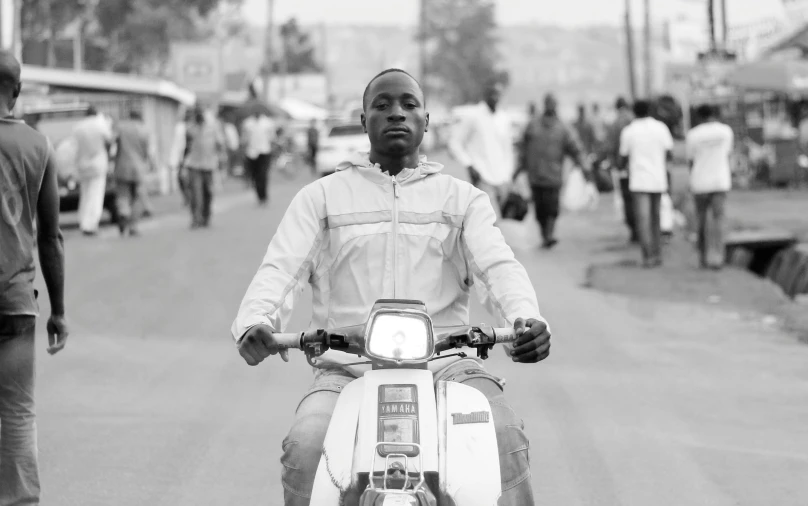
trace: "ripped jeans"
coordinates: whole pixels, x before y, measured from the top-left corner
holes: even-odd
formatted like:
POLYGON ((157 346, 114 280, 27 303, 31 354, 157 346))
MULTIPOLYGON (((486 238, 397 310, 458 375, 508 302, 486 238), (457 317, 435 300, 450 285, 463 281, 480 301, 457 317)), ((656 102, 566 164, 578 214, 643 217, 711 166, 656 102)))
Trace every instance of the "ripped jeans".
MULTIPOLYGON (((293 426, 282 444, 283 452, 281 462, 283 466, 282 478, 285 506, 308 506, 325 436, 340 393, 345 386, 356 378, 342 370, 323 370, 316 371, 314 383, 298 406, 293 426)), ((450 365, 435 375, 435 380, 455 381, 476 388, 486 396, 491 406, 499 449, 502 486, 502 495, 498 502, 499 506, 530 506, 534 505, 529 465, 529 442, 524 430, 524 425, 505 398, 502 387, 502 380, 486 372, 478 361, 470 359, 464 359, 450 365)))

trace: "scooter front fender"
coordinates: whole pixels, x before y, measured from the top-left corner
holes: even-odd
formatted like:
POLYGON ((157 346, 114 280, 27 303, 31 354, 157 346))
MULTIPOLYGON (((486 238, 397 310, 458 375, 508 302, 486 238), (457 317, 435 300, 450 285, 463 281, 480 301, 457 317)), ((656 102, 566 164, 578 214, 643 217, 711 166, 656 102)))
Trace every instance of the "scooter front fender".
POLYGON ((501 493, 501 482, 498 447, 492 410, 486 396, 476 389, 456 382, 438 381, 437 401, 440 490, 442 495, 451 497, 455 504, 463 506, 495 506, 501 493))

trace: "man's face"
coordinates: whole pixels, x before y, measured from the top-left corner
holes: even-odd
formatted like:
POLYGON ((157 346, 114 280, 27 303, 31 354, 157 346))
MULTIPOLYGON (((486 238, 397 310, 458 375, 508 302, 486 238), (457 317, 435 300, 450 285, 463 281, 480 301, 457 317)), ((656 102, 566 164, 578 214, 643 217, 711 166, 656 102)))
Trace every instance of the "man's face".
POLYGON ((557 102, 554 96, 546 96, 544 102, 544 108, 546 113, 552 113, 552 114, 556 113, 557 107, 557 102))
POLYGON ((492 84, 487 87, 484 94, 484 99, 487 104, 494 107, 498 104, 501 98, 502 94, 502 90, 501 86, 492 84))
POLYGON ((415 152, 421 143, 429 121, 429 115, 425 110, 423 92, 415 81, 407 75, 400 72, 392 72, 379 77, 372 83, 368 93, 367 108, 361 116, 361 122, 369 138, 372 150, 379 154, 390 156, 404 156, 415 152))

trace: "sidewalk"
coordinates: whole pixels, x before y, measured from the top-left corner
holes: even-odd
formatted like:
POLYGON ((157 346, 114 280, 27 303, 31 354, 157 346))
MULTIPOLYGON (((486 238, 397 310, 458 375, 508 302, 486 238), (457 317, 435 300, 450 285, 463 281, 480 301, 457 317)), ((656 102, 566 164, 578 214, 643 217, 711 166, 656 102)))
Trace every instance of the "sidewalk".
POLYGON ((621 294, 634 298, 652 299, 714 307, 716 311, 727 312, 740 319, 750 319, 772 325, 777 325, 794 332, 808 343, 808 305, 790 300, 775 284, 748 271, 729 267, 718 272, 699 270, 696 249, 686 239, 684 230, 677 230, 664 249, 664 265, 657 269, 645 269, 641 267, 639 246, 628 245, 628 232, 614 214, 611 196, 603 195, 597 212, 576 215, 566 214, 562 219, 562 229, 574 228, 579 254, 587 254, 589 267, 586 274, 586 286, 602 291, 621 294))

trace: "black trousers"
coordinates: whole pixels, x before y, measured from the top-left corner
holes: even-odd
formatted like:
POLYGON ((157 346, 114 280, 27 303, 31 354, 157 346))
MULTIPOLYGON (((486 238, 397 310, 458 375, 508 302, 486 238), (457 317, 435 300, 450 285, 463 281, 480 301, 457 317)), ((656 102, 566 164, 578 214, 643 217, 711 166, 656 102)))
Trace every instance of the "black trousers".
POLYGON ((637 233, 634 200, 632 193, 629 188, 629 178, 620 178, 620 188, 623 204, 624 221, 629 230, 632 242, 638 241, 638 235, 637 233))
POLYGON ((248 172, 252 175, 254 186, 259 202, 266 202, 267 198, 267 191, 269 175, 270 158, 270 154, 262 154, 255 158, 246 158, 245 163, 248 167, 248 172))
POLYGON ((532 194, 535 210, 536 217, 539 224, 542 237, 545 243, 554 239, 555 224, 559 214, 560 204, 560 188, 552 188, 536 186, 531 186, 532 194))

